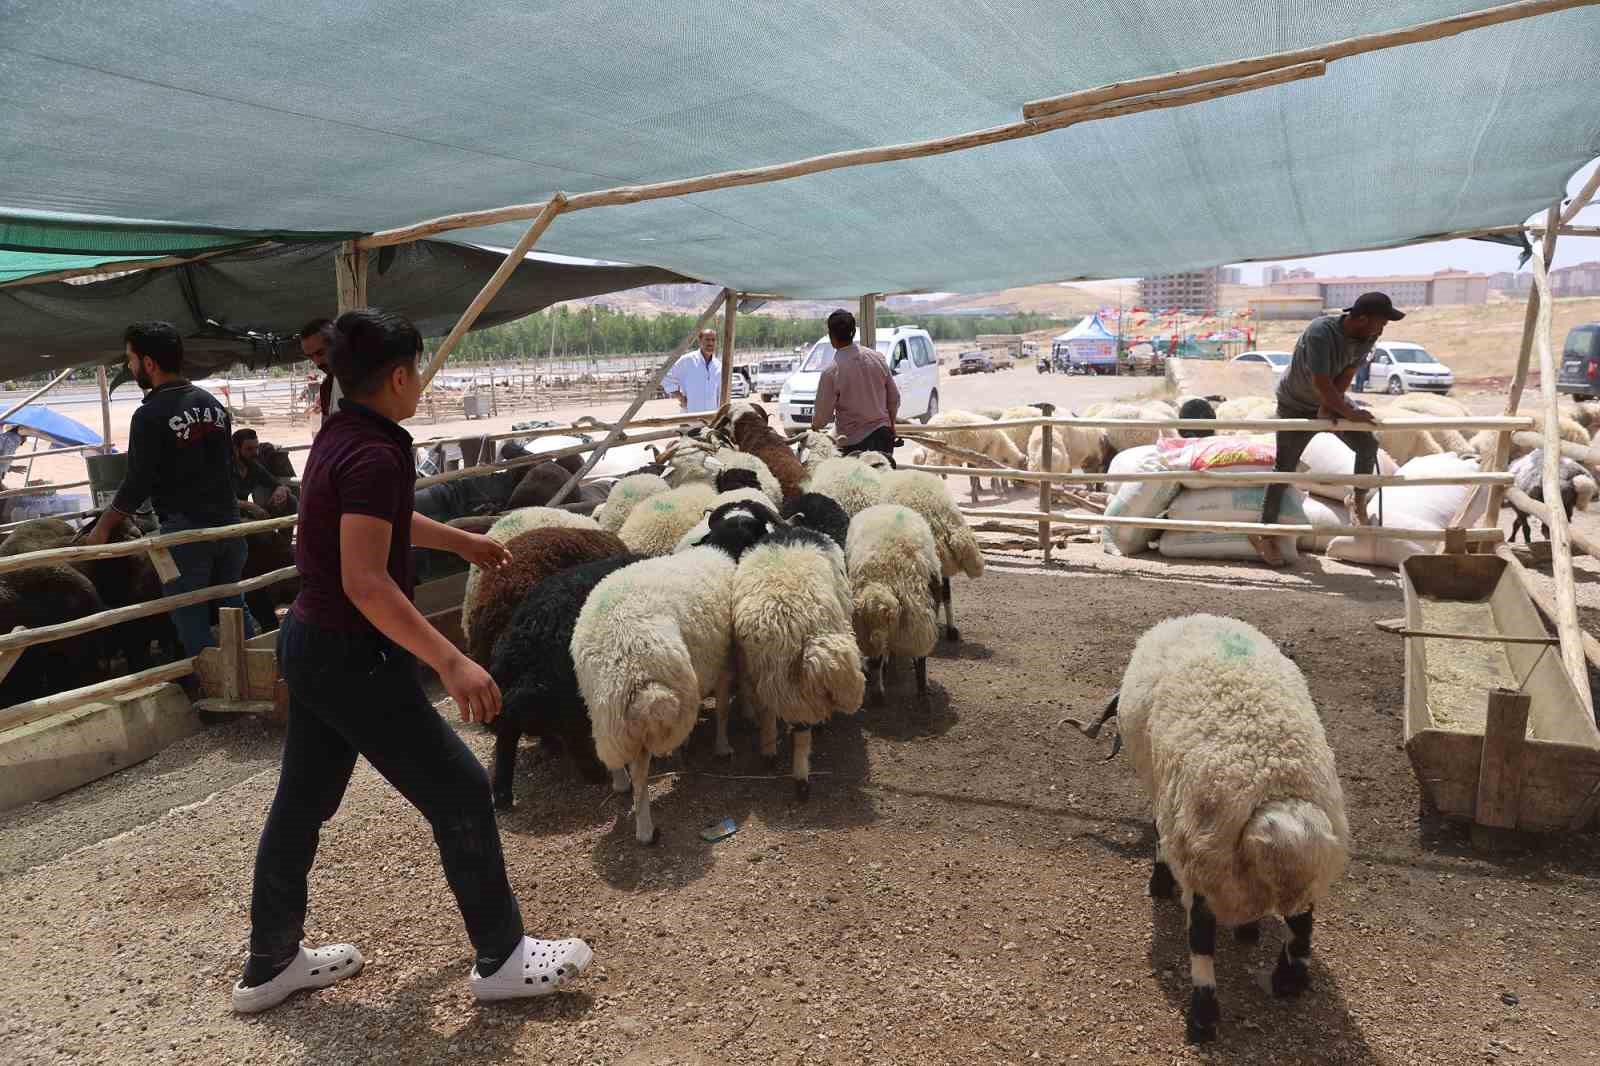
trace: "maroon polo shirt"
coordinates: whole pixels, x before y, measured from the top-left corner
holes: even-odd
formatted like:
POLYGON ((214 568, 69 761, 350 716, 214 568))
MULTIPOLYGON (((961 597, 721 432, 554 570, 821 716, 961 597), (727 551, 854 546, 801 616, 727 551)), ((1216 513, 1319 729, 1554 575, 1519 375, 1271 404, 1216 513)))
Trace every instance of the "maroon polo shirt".
POLYGON ((301 480, 296 560, 302 584, 292 609, 300 620, 328 629, 350 632, 374 628, 344 593, 341 576, 340 521, 344 514, 368 515, 388 521, 392 527, 386 571, 409 599, 415 585, 410 550, 415 476, 415 463, 411 436, 395 422, 346 397, 338 413, 328 418, 312 445, 301 480))

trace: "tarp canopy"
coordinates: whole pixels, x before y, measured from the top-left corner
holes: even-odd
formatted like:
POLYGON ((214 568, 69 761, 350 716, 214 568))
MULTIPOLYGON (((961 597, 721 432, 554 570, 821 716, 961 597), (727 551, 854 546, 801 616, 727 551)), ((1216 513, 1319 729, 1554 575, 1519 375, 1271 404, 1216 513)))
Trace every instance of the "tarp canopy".
MULTIPOLYGON (((461 3, 457 0, 173 0, 157 5, 78 0, 9 0, 0 11, 0 247, 158 255, 266 234, 335 236, 569 193, 701 174, 980 129, 1018 120, 1024 101, 1103 84, 1386 30, 1486 7, 1489 0, 1306 4, 1301 0, 1021 1, 991 9, 962 0, 877 4, 819 0, 650 4, 619 0, 461 3)), ((555 220, 540 249, 619 262, 647 262, 740 290, 810 297, 935 289, 982 291, 1050 279, 1126 276, 1392 244, 1475 227, 1519 223, 1563 194, 1568 177, 1600 151, 1600 109, 1593 101, 1600 9, 1585 7, 1330 63, 1326 76, 1173 109, 1124 116, 961 153, 818 174, 786 182, 577 213, 555 220)), ((527 224, 514 221, 460 237, 507 248, 527 224)))
POLYGON ((127 262, 131 265, 149 262, 160 257, 111 254, 75 254, 22 252, 0 249, 0 285, 30 278, 56 274, 68 271, 84 271, 110 263, 127 262))
POLYGON ((1057 336, 1053 340, 1060 342, 1068 342, 1076 340, 1113 340, 1116 336, 1104 326, 1098 314, 1093 314, 1083 318, 1075 327, 1057 336))
MULTIPOLYGON (((122 333, 131 322, 152 319, 171 320, 184 335, 186 360, 200 371, 241 361, 253 366, 302 359, 294 334, 309 317, 336 313, 334 258, 338 242, 279 245, 222 254, 196 262, 80 284, 61 281, 0 288, 0 378, 84 363, 118 361, 123 350, 122 333)), ((505 258, 496 252, 438 241, 421 241, 382 250, 372 256, 368 271, 368 302, 409 316, 425 337, 444 334, 505 258)), ((559 301, 649 285, 689 280, 658 268, 580 264, 525 259, 478 320, 475 328, 484 328, 527 315, 559 301)))
POLYGON ((45 438, 63 446, 98 445, 102 443, 102 437, 100 433, 71 418, 43 405, 27 405, 5 416, 3 424, 19 427, 32 435, 45 438))

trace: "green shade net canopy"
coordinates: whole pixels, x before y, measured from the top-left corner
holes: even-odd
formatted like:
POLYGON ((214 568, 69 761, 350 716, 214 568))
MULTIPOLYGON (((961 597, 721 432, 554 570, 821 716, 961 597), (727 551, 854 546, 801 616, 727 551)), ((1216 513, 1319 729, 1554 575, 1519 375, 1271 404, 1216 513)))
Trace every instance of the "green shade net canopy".
MULTIPOLYGON (((157 5, 74 0, 0 0, 0 246, 44 252, 166 254, 255 237, 328 239, 549 196, 676 178, 967 131, 1018 120, 1023 102, 1105 83, 1388 30, 1488 6, 1480 2, 1022 0, 998 6, 963 0, 764 0, 760 3, 521 0, 173 0, 157 5)), ((1137 114, 942 157, 882 164, 557 218, 539 250, 659 267, 747 291, 802 297, 927 289, 979 291, 1052 279, 1132 275, 1393 244, 1477 227, 1518 223, 1560 196, 1570 175, 1600 151, 1594 76, 1600 51, 1600 8, 1586 7, 1334 62, 1323 77, 1175 109, 1137 114)), ((475 243, 511 246, 526 222, 454 234, 475 243)))

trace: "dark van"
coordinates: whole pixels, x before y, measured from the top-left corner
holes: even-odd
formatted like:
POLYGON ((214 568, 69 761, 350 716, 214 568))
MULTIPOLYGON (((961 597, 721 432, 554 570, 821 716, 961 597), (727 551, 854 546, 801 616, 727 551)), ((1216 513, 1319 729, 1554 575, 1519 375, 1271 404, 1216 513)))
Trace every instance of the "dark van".
POLYGON ((1562 354, 1557 386, 1559 392, 1574 395, 1580 400, 1600 399, 1600 322, 1577 326, 1568 333, 1562 354))

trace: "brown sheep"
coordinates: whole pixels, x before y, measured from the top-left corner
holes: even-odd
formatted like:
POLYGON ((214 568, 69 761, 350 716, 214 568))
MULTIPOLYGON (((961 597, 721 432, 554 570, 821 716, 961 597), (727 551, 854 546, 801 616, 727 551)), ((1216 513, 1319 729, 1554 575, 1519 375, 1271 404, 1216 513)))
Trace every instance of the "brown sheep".
POLYGON ((784 501, 791 500, 805 491, 806 471, 784 437, 769 427, 767 413, 763 405, 741 401, 721 406, 710 425, 711 429, 729 438, 736 449, 761 459, 779 482, 784 501))
POLYGON ((566 568, 622 554, 627 551, 625 544, 614 534, 595 529, 546 527, 532 529, 514 536, 505 544, 513 562, 497 570, 483 570, 463 605, 461 624, 469 656, 481 665, 488 666, 496 641, 529 591, 543 579, 566 568))

